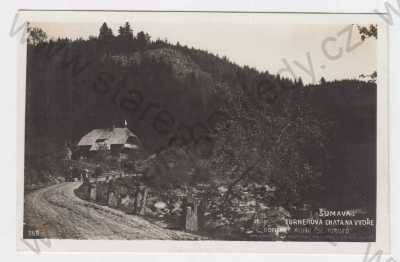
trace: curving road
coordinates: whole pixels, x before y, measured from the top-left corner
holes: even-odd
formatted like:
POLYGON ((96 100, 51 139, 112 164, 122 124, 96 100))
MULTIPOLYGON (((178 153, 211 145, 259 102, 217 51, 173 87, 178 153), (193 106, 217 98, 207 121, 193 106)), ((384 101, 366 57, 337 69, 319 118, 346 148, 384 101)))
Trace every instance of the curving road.
POLYGON ((128 215, 121 211, 113 209, 93 203, 85 201, 75 196, 73 190, 80 186, 81 182, 68 182, 55 185, 32 192, 25 196, 24 211, 24 222, 31 228, 38 229, 42 238, 59 239, 151 239, 192 240, 199 239, 202 237, 183 232, 165 229, 149 222, 141 217, 132 215, 128 215))

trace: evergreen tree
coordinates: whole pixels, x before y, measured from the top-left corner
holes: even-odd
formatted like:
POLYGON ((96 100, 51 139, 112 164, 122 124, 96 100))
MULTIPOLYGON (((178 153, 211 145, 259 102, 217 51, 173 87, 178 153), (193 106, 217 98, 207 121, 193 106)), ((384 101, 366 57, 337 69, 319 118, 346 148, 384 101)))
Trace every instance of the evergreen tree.
POLYGON ((47 39, 47 35, 42 29, 33 27, 28 27, 28 40, 27 38, 28 43, 33 45, 37 45, 46 41, 47 39))
POLYGON ((119 35, 118 35, 119 37, 124 39, 125 40, 133 40, 133 31, 131 27, 129 22, 126 22, 124 26, 120 26, 118 31, 119 35))
POLYGON ((140 31, 137 35, 136 42, 137 40, 137 45, 140 50, 144 49, 150 41, 150 37, 147 33, 146 35, 143 31, 140 31))
POLYGON ((99 36, 100 37, 98 37, 100 41, 109 40, 113 38, 114 36, 111 28, 108 27, 106 23, 103 23, 101 27, 100 26, 99 36))

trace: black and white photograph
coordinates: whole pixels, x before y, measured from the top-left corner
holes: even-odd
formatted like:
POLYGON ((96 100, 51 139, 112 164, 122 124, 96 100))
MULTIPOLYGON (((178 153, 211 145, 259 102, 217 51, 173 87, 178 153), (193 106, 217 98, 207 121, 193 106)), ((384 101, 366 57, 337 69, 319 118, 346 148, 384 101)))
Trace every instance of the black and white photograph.
POLYGON ((387 88, 382 80, 386 74, 379 65, 383 57, 379 51, 379 41, 386 36, 386 28, 361 16, 319 20, 315 19, 281 19, 281 15, 265 13, 171 12, 136 12, 116 14, 110 19, 104 11, 104 18, 80 21, 26 21, 26 54, 24 107, 23 168, 23 215, 21 229, 24 239, 92 240, 146 240, 280 242, 377 242, 378 226, 384 224, 377 210, 385 211, 385 198, 378 195, 379 185, 386 184, 387 175, 380 173, 378 159, 380 145, 379 133, 387 128, 379 124, 378 93, 387 88))

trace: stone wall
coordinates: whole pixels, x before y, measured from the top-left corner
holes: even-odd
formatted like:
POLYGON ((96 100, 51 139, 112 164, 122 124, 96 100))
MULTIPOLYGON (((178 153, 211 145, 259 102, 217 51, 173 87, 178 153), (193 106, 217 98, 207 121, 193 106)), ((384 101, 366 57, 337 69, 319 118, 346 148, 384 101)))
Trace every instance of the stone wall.
POLYGON ((125 183, 128 181, 123 181, 120 179, 112 179, 107 181, 88 182, 83 183, 75 192, 79 197, 85 200, 98 203, 99 204, 122 210, 129 214, 136 214, 145 215, 146 203, 148 192, 148 188, 139 183, 125 183))
POLYGON ((182 196, 180 201, 169 201, 169 199, 151 192, 149 188, 134 179, 124 178, 117 178, 113 179, 107 179, 106 181, 88 182, 83 183, 75 192, 82 199, 121 210, 128 214, 143 215, 157 219, 164 220, 167 215, 169 216, 169 221, 174 228, 178 228, 190 232, 198 232, 201 224, 200 218, 199 202, 192 198, 186 196, 182 196))

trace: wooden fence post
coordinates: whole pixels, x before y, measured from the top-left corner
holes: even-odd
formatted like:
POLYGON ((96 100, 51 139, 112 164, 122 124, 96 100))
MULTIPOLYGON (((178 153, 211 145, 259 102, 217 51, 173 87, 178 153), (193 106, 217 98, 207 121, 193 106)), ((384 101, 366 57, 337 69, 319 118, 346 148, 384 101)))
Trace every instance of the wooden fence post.
POLYGON ((195 200, 193 203, 193 209, 190 205, 186 207, 186 214, 185 229, 190 232, 197 232, 198 230, 198 204, 195 200))
POLYGON ((95 182, 93 185, 92 183, 90 187, 89 188, 89 199, 95 202, 97 199, 97 186, 95 182))
POLYGON ((146 203, 148 191, 148 188, 145 188, 144 191, 142 200, 141 205, 140 211, 139 213, 140 215, 144 215, 145 213, 146 203))

